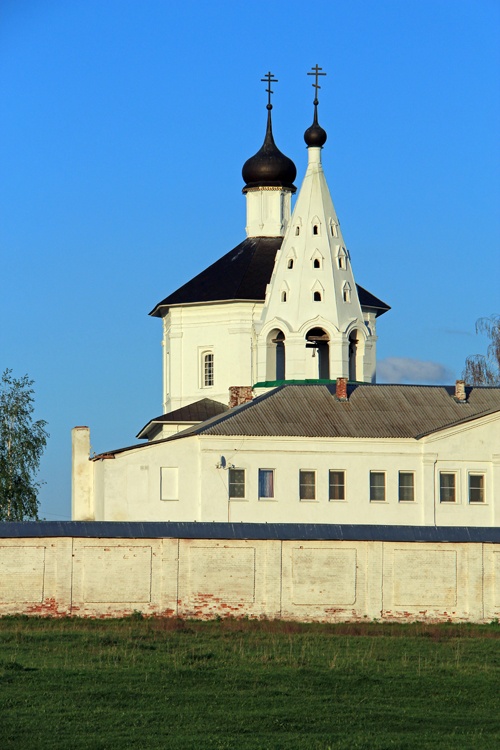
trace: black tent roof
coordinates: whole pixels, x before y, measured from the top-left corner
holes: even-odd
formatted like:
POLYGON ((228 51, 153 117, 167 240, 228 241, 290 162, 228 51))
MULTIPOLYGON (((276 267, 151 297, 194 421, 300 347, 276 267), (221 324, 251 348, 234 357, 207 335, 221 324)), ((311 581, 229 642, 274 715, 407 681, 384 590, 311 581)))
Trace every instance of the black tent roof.
MULTIPOLYGON (((283 237, 252 237, 245 240, 207 268, 156 305, 150 314, 157 317, 162 317, 162 308, 177 305, 236 300, 249 300, 264 301, 266 288, 271 278, 277 253, 283 241, 283 237)), ((357 284, 359 300, 362 308, 373 308, 379 316, 391 308, 388 305, 357 284)))

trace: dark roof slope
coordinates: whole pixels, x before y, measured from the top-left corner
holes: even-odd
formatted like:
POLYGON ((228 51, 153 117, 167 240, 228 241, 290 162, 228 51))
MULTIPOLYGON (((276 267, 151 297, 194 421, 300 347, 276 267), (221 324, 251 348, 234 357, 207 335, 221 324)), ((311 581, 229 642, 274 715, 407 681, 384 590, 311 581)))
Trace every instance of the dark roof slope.
MULTIPOLYGON (((283 237, 262 237, 246 239, 236 247, 156 305, 149 315, 161 317, 162 309, 175 305, 234 300, 253 300, 264 301, 267 285, 270 281, 274 266, 276 254, 283 241, 283 237)), ((388 305, 357 284, 360 303, 362 308, 370 307, 376 310, 378 316, 391 309, 388 305)))
POLYGON ((264 237, 260 238, 247 238, 235 248, 160 302, 150 314, 154 316, 161 316, 160 308, 173 305, 231 300, 264 300, 266 286, 272 275, 276 253, 282 242, 282 237, 264 237))
POLYGON ((376 313, 377 317, 391 309, 390 306, 385 303, 365 289, 358 284, 356 284, 358 295, 359 301, 362 308, 372 308, 378 312, 376 313))
POLYGON ((150 431, 146 428, 152 427, 157 424, 202 422, 228 411, 229 407, 222 403, 212 399, 204 398, 193 403, 154 418, 149 421, 139 432, 137 436, 138 437, 150 431))
POLYGON ((193 429, 192 433, 215 435, 277 436, 371 438, 415 438, 492 413, 500 411, 500 388, 467 388, 467 403, 458 403, 454 400, 454 387, 433 386, 349 384, 347 402, 339 401, 335 395, 335 383, 330 385, 284 385, 238 408, 193 429))
POLYGON ((144 522, 88 521, 29 521, 25 522, 0 522, 0 538, 39 538, 54 537, 140 539, 168 538, 193 539, 289 540, 296 541, 322 540, 418 542, 491 543, 500 543, 500 527, 459 527, 376 525, 318 524, 298 523, 234 523, 212 522, 144 522))

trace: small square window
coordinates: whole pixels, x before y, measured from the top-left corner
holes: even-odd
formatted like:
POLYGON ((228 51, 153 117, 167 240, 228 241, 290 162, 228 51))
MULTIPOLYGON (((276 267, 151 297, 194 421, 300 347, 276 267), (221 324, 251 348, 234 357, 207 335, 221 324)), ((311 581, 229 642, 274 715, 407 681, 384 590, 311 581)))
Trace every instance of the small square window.
POLYGON ((259 497, 263 499, 274 499, 274 469, 259 469, 259 497))
POLYGON ((345 471, 329 470, 329 500, 345 500, 345 471))
POLYGON ((245 469, 229 469, 229 499, 241 499, 245 497, 245 469))
POLYGON ((414 472, 399 472, 398 499, 400 502, 413 501, 415 500, 414 472))
POLYGON ((309 470, 300 470, 299 474, 300 500, 314 500, 316 497, 316 472, 309 470))
POLYGON ((370 501, 385 501, 386 497, 385 484, 385 472, 380 472, 370 471, 370 501))
POLYGON ((485 498, 484 497, 484 480, 485 478, 483 474, 469 474, 469 503, 483 503, 485 498))
POLYGON ((440 502, 456 502, 456 477, 455 473, 440 472, 440 502))

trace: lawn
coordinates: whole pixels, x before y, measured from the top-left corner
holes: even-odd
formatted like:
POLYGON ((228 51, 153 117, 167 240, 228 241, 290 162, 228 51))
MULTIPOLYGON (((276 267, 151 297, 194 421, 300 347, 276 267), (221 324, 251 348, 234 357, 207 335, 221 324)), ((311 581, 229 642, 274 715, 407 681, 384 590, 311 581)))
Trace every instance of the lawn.
POLYGON ((224 620, 205 622, 133 617, 115 620, 52 619, 9 617, 0 619, 0 748, 91 750, 154 749, 235 749, 380 750, 390 748, 474 750, 500 747, 500 625, 305 624, 270 621, 224 620))

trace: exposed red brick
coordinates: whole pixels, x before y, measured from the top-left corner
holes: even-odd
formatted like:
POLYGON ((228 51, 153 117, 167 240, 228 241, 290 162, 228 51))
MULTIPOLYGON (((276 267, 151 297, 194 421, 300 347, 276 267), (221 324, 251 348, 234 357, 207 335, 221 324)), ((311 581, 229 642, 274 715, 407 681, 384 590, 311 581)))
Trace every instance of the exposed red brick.
POLYGON ((253 399, 252 386, 231 386, 229 389, 229 408, 233 408, 241 404, 251 401, 253 399))
POLYGON ((348 401, 347 392, 347 382, 348 382, 347 378, 336 378, 336 396, 338 400, 344 401, 348 401))

